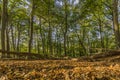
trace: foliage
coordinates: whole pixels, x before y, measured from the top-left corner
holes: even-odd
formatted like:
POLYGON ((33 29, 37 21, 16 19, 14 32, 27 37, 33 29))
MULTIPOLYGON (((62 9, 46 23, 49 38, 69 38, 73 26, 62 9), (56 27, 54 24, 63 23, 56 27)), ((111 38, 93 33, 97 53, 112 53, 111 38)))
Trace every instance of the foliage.
MULTIPOLYGON (((8 4, 7 8, 8 12, 8 23, 7 27, 9 31, 8 33, 9 35, 9 43, 10 51, 14 51, 27 52, 29 47, 28 44, 30 32, 30 21, 31 17, 30 16, 32 12, 32 5, 34 5, 33 11, 33 31, 32 50, 30 50, 34 53, 40 53, 38 54, 57 56, 57 55, 62 56, 63 56, 65 51, 64 46, 66 46, 67 57, 68 56, 77 57, 94 53, 101 51, 99 50, 95 50, 92 48, 105 48, 109 50, 110 49, 115 49, 117 48, 115 40, 115 36, 113 30, 113 22, 112 17, 113 19, 112 12, 112 0, 95 0, 97 1, 91 0, 35 0, 34 4, 32 4, 32 0, 8 0, 8 4)), ((0 16, 2 13, 2 1, 0 1, 0 16)), ((0 17, 0 23, 1 21, 1 15, 0 17)))

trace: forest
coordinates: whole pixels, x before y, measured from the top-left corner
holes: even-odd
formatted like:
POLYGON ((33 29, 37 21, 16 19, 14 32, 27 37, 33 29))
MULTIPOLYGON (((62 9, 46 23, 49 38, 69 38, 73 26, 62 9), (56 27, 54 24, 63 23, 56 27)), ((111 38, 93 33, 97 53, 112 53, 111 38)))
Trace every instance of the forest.
POLYGON ((116 50, 120 47, 119 24, 119 16, 118 12, 119 12, 118 8, 119 4, 117 2, 118 0, 116 2, 112 2, 112 0, 95 0, 97 1, 91 0, 32 0, 2 0, 4 1, 0 1, 0 5, 1 5, 0 9, 1 35, 1 50, 7 52, 11 51, 16 52, 24 52, 33 53, 50 56, 65 56, 78 57, 86 55, 90 55, 95 53, 102 52, 108 50, 116 50))
POLYGON ((0 0, 0 80, 120 80, 120 28, 120 0, 0 0))

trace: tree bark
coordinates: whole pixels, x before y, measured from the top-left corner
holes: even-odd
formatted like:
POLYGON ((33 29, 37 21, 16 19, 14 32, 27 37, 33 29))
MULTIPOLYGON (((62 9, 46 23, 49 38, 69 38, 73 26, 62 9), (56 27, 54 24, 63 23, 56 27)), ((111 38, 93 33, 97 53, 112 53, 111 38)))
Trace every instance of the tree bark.
POLYGON ((20 51, 19 47, 20 41, 20 37, 21 31, 20 33, 21 29, 20 31, 20 25, 18 25, 18 32, 17 43, 17 48, 16 48, 18 52, 20 51))
POLYGON ((1 35, 1 42, 2 52, 2 56, 5 56, 5 52, 6 48, 5 43, 6 45, 5 38, 5 32, 7 25, 7 8, 8 0, 3 0, 2 9, 2 22, 1 35))
POLYGON ((102 23, 100 19, 99 21, 99 26, 100 38, 101 44, 101 48, 104 48, 104 41, 102 33, 102 23))
POLYGON ((67 56, 67 34, 68 24, 68 20, 67 17, 68 19, 67 8, 67 0, 65 0, 65 25, 64 38, 64 55, 67 56))
POLYGON ((114 32, 116 40, 116 42, 119 49, 120 47, 120 33, 119 29, 118 16, 118 0, 113 0, 113 22, 114 32))
MULTIPOLYGON (((7 23, 7 28, 6 28, 6 50, 7 50, 7 52, 9 52, 10 51, 10 40, 9 40, 10 38, 9 37, 8 23, 7 23)), ((9 53, 7 53, 7 57, 10 57, 10 54, 9 53)), ((7 21, 8 22, 8 21, 7 21)))
POLYGON ((42 31, 42 23, 41 18, 39 18, 40 24, 40 33, 42 44, 42 52, 44 55, 46 51, 45 48, 45 36, 43 32, 42 31))
POLYGON ((29 47, 28 52, 31 53, 32 46, 33 36, 33 17, 34 13, 33 15, 34 11, 34 0, 32 0, 32 8, 30 18, 30 30, 29 41, 29 45, 28 49, 29 47))
POLYGON ((13 27, 14 26, 10 25, 11 33, 12 41, 12 45, 14 52, 15 50, 15 40, 14 36, 13 27))
MULTIPOLYGON (((9 51, 10 51, 10 47, 9 40, 9 31, 8 24, 9 26, 8 22, 9 24, 8 17, 8 12, 6 10, 6 30, 5 28, 6 32, 5 30, 6 34, 6 50, 9 51)), ((8 57, 10 56, 9 54, 8 57)))
POLYGON ((52 41, 52 31, 50 18, 50 0, 49 0, 48 9, 49 23, 48 21, 49 26, 48 24, 49 27, 48 38, 49 52, 52 56, 53 54, 53 50, 52 46, 53 48, 52 44, 53 46, 52 41))

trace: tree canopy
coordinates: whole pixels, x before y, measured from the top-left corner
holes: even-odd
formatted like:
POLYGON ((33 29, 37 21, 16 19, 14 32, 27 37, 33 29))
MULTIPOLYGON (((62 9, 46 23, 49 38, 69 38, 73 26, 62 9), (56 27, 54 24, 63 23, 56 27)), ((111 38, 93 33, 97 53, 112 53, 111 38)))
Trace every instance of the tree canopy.
POLYGON ((120 45, 120 41, 119 22, 119 0, 0 0, 0 16, 1 46, 1 50, 4 51, 9 51, 24 52, 35 53, 43 55, 52 56, 66 56, 77 57, 85 55, 90 55, 98 52, 102 52, 113 49, 119 49, 120 45))

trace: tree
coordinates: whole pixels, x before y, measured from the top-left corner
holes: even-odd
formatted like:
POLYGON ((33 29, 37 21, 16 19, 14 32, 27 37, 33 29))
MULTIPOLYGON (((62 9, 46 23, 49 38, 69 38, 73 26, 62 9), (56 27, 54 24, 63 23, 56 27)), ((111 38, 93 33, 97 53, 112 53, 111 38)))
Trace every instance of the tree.
POLYGON ((32 0, 31 5, 32 3, 32 7, 30 17, 30 31, 29 35, 30 33, 29 38, 29 43, 28 52, 31 53, 32 45, 33 41, 32 43, 33 39, 33 32, 34 28, 33 30, 33 24, 34 12, 34 8, 35 4, 34 6, 34 0, 32 0))
POLYGON ((1 5, 0 7, 0 14, 2 14, 0 21, 2 21, 0 24, 2 24, 1 33, 1 45, 3 52, 6 51, 10 51, 23 52, 36 53, 44 55, 53 56, 69 56, 74 57, 86 55, 94 53, 101 51, 105 51, 100 49, 115 49, 118 45, 119 48, 120 44, 120 37, 118 13, 119 12, 118 7, 118 0, 65 0, 18 0, 12 1, 14 0, 9 0, 9 4, 7 4, 6 0, 4 0, 0 2, 0 6, 2 2, 3 4, 2 8, 1 5), (113 26, 114 28, 114 33, 113 30, 113 26))
POLYGON ((118 0, 113 0, 113 22, 114 32, 116 40, 116 42, 119 49, 120 47, 120 33, 119 29, 118 16, 118 0))
POLYGON ((65 24, 64 37, 64 53, 66 57, 67 55, 67 38, 66 40, 67 36, 68 24, 68 10, 67 12, 68 8, 67 10, 68 6, 67 8, 68 3, 67 5, 67 0, 65 0, 65 4, 64 2, 65 6, 64 4, 65 8, 65 24))
POLYGON ((6 46, 5 45, 6 43, 5 38, 6 40, 5 35, 7 33, 5 33, 8 21, 7 23, 8 20, 7 19, 8 14, 7 13, 7 8, 8 0, 3 0, 2 7, 2 22, 1 35, 1 42, 2 52, 2 56, 5 56, 5 52, 4 51, 6 50, 6 46))

